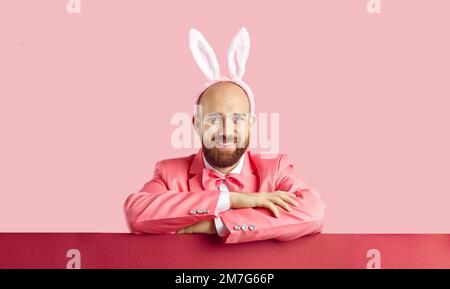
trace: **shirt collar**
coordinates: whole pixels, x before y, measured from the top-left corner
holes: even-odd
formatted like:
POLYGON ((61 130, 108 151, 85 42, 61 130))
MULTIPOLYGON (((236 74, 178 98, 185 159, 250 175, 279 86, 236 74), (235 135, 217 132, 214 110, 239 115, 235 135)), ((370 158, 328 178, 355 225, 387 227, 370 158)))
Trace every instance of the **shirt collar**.
MULTIPOLYGON (((240 174, 242 170, 244 163, 246 152, 241 156, 241 157, 238 162, 238 163, 233 170, 228 173, 233 173, 240 174)), ((202 154, 202 155, 205 167, 208 169, 212 169, 218 173, 222 175, 226 175, 220 172, 211 165, 206 159, 203 153, 202 154)))

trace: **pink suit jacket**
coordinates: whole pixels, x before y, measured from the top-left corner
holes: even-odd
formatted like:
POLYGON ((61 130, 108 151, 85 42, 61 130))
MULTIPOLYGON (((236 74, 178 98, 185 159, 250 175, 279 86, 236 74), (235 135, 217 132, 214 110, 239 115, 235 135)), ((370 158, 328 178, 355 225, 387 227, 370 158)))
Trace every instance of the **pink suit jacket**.
POLYGON ((291 206, 291 213, 279 207, 279 218, 274 217, 272 212, 265 208, 253 208, 231 209, 218 213, 217 208, 220 192, 217 188, 204 187, 202 180, 203 171, 205 167, 202 156, 202 148, 198 153, 185 157, 164 160, 157 162, 153 178, 146 183, 140 191, 129 195, 124 204, 124 210, 128 226, 131 232, 136 234, 149 233, 175 234, 178 230, 204 220, 212 220, 219 216, 230 233, 222 238, 225 243, 235 243, 271 239, 285 241, 292 240, 305 235, 321 232, 326 206, 320 197, 319 193, 302 181, 294 171, 294 167, 285 154, 279 154, 272 157, 247 151, 244 156, 244 163, 241 173, 244 185, 240 192, 273 192, 280 190, 295 193, 298 206, 291 206), (234 227, 253 224, 252 230, 239 230, 234 227), (203 210, 202 214, 193 214, 191 210, 203 210))

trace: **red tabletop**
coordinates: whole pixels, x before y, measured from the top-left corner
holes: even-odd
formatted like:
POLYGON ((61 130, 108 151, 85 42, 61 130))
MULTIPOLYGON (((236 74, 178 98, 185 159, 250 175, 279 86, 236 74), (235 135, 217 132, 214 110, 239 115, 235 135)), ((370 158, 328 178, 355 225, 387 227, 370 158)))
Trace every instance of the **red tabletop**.
POLYGON ((374 249, 379 251, 381 268, 450 268, 450 235, 436 234, 321 234, 309 236, 286 242, 272 240, 233 244, 224 244, 216 235, 136 235, 120 233, 0 233, 0 268, 65 268, 71 257, 67 257, 67 252, 73 248, 79 251, 81 268, 366 268, 372 256, 367 257, 368 250, 374 249))

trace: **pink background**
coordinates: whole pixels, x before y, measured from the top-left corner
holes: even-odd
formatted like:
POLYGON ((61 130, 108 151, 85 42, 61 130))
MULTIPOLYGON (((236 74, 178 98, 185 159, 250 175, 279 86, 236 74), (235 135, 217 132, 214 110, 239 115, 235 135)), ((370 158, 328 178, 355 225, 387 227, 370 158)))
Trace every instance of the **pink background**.
POLYGON ((143 1, 82 0, 82 14, 67 14, 65 0, 30 1, 4 0, 0 4, 0 231, 56 231, 127 232, 121 207, 127 195, 140 189, 153 173, 153 165, 159 159, 190 154, 194 149, 175 150, 171 147, 170 136, 175 127, 169 121, 175 112, 191 113, 196 94, 203 83, 203 76, 193 60, 188 47, 188 31, 193 26, 203 32, 216 51, 223 71, 227 71, 225 58, 230 40, 242 25, 250 32, 252 46, 244 78, 254 91, 257 112, 280 112, 281 152, 288 154, 305 180, 320 192, 328 206, 324 233, 450 233, 449 133, 450 17, 450 1, 382 0, 382 14, 367 14, 365 0, 339 1, 143 1))

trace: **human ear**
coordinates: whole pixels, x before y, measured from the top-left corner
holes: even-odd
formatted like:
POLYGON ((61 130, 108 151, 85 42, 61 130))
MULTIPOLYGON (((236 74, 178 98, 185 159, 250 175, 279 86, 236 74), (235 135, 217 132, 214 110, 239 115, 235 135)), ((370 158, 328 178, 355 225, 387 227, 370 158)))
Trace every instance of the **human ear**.
POLYGON ((248 119, 249 124, 249 128, 251 128, 256 122, 256 116, 252 113, 250 113, 249 116, 249 121, 248 119))
POLYGON ((201 124, 200 117, 198 115, 194 115, 192 118, 192 123, 196 132, 200 137, 201 135, 201 124))

